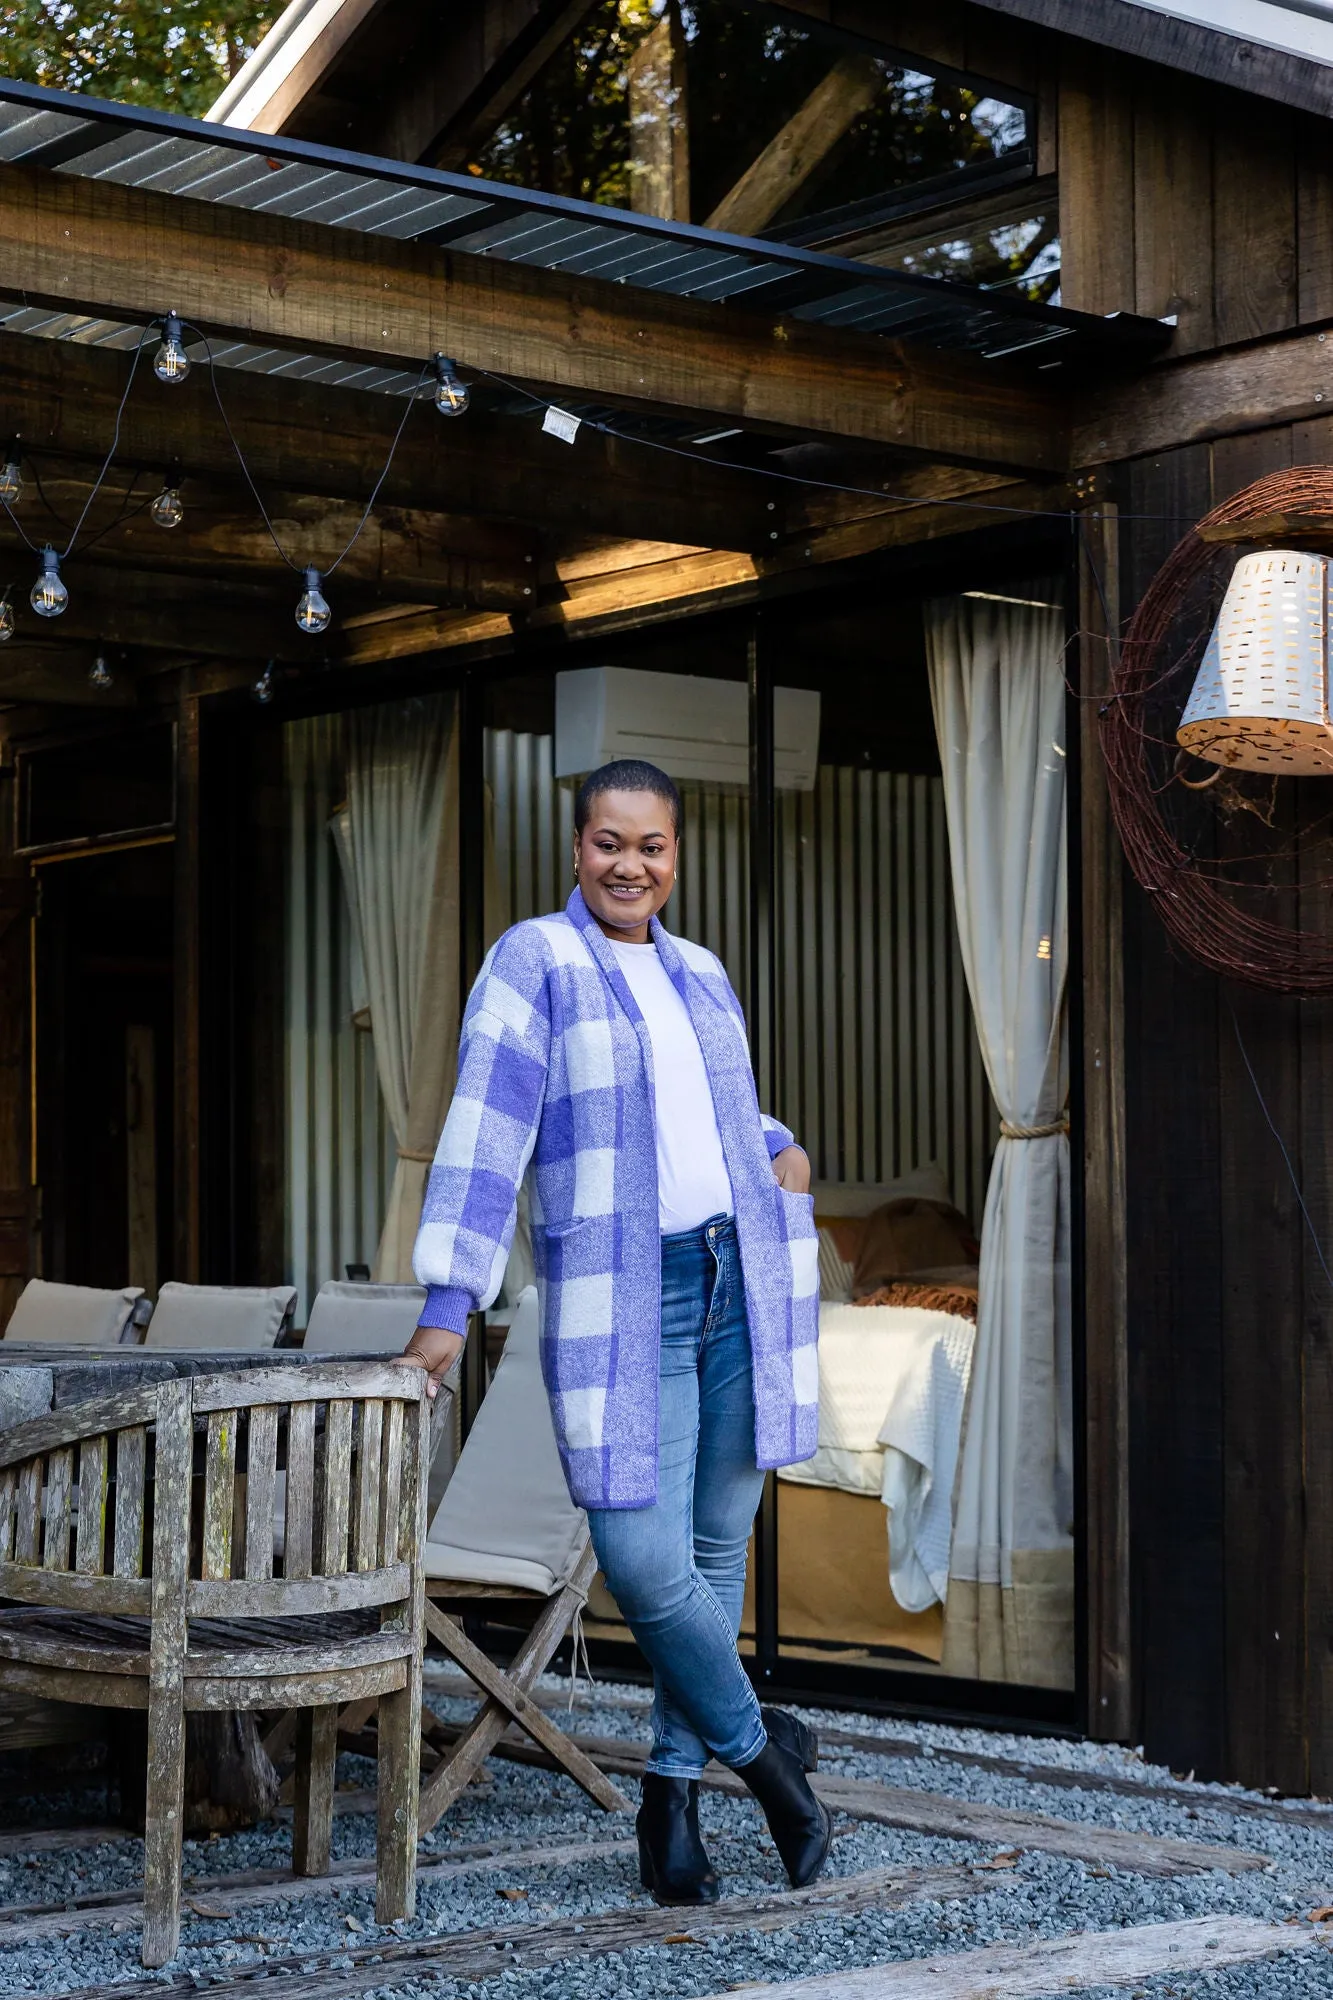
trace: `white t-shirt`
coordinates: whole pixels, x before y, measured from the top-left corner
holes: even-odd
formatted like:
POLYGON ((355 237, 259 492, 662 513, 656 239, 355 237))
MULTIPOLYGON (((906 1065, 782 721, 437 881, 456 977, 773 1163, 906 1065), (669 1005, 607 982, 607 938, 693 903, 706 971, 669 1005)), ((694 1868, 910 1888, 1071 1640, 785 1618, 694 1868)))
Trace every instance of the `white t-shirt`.
POLYGON ((653 944, 632 944, 610 939, 610 944, 651 1037, 653 1055, 660 1232, 664 1235, 692 1230, 713 1216, 733 1214, 734 1201, 704 1059, 693 1023, 653 944))

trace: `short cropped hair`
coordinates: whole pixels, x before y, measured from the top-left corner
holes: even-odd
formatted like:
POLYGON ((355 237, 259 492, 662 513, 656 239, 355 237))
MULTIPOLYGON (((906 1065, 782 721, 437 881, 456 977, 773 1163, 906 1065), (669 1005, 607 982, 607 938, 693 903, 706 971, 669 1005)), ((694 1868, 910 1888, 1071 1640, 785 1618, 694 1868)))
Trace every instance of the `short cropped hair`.
POLYGON ((669 809, 675 834, 679 837, 683 814, 680 794, 673 780, 657 766, 640 759, 619 759, 604 764, 585 777, 577 792, 574 811, 576 833, 581 835, 591 817, 594 801, 605 792, 618 791, 649 793, 664 803, 669 809))

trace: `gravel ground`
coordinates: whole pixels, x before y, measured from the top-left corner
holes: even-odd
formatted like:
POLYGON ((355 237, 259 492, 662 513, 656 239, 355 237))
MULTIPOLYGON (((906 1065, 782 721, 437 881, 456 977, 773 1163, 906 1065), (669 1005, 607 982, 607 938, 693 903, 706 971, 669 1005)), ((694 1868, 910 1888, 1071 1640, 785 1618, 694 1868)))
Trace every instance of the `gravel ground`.
MULTIPOLYGON (((433 1976, 379 1990, 400 2000, 428 1994, 435 2000, 691 2000, 731 1986, 1091 1930, 1227 1912, 1286 1920, 1333 1902, 1333 1810, 1328 1830, 1226 1813, 1227 1787, 1186 1785, 1170 1802, 1028 1783, 931 1754, 943 1748, 1161 1783, 1170 1777, 1124 1749, 807 1710, 836 1728, 912 1741, 920 1754, 833 1753, 823 1759, 830 1771, 1083 1822, 1237 1846, 1269 1857, 1265 1871, 1158 1880, 1028 1853, 968 1900, 800 1923, 778 1934, 735 1933, 698 1945, 655 1946, 538 1971, 512 1968, 478 1986, 433 1976)), ((394 1933, 409 1938, 646 1906, 629 1853, 572 1866, 498 1868, 420 1885, 417 1918, 394 1933)), ((332 1887, 311 1897, 263 1902, 223 1920, 188 1912, 172 1977, 192 1973, 203 1984, 236 1965, 375 1944, 374 1889, 332 1887)), ((489 1784, 474 1785, 425 1844, 431 1857, 484 1841, 559 1845, 627 1836, 631 1826, 608 1820, 564 1777, 495 1760, 489 1784)), ((73 1987, 123 1981, 151 1995, 152 1979, 138 1964, 138 1926, 127 1919, 26 1946, 0 1944, 0 1995, 56 1995, 73 1987)), ((127 1840, 76 1851, 0 1857, 0 1904, 60 1902, 72 1896, 138 1887, 143 1862, 139 1842, 127 1840)), ((1314 1951, 1248 1968, 1177 1973, 1132 1989, 1142 1996, 1333 1997, 1333 1953, 1314 1951)), ((783 1886, 780 1868, 751 1802, 704 1793, 701 1819, 727 1895, 760 1894, 783 1886)), ((988 1857, 985 1847, 843 1820, 830 1866, 840 1876, 883 1865, 964 1865, 988 1857)), ((100 1821, 107 1810, 100 1776, 64 1771, 45 1796, 11 1772, 2 1773, 0 1826, 100 1821)), ((289 1865, 290 1827, 277 1823, 243 1834, 186 1844, 187 1883, 242 1870, 289 1865)), ((644 1711, 584 1697, 573 1717, 581 1733, 645 1737, 644 1711)), ((374 1816, 356 1811, 334 1820, 334 1855, 373 1859, 374 1816)), ((373 1785, 373 1764, 345 1756, 338 1781, 349 1790, 373 1785)), ((466 1712, 435 1686, 427 1696, 438 1713, 466 1712)), ((1111 2000, 1112 1989, 1090 1989, 1086 2000, 1111 2000)))

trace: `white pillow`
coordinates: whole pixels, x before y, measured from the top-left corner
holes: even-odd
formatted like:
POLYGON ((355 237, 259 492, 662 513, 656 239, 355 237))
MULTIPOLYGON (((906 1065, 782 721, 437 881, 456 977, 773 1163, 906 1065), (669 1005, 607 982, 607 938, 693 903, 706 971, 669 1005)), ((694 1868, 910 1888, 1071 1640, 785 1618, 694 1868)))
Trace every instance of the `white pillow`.
POLYGON ((306 1354, 369 1355, 402 1352, 418 1323, 426 1295, 425 1288, 418 1285, 329 1280, 319 1290, 311 1309, 303 1345, 306 1354))
POLYGON ((192 1285, 172 1281, 162 1285, 144 1343, 147 1347, 218 1351, 271 1348, 296 1299, 296 1287, 239 1287, 192 1285))
POLYGON ((81 1347, 113 1346, 132 1336, 130 1328, 137 1304, 144 1298, 143 1288, 102 1289, 34 1279, 28 1282, 16 1305, 3 1337, 10 1342, 62 1344, 81 1347))

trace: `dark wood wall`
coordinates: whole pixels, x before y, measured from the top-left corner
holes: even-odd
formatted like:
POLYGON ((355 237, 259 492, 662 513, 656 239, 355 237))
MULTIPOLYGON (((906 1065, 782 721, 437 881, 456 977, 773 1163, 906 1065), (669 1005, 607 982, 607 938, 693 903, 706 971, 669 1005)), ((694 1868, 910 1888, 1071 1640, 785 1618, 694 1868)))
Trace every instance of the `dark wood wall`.
POLYGON ((1333 128, 1324 120, 1110 51, 1066 40, 1060 59, 1059 132, 1063 303, 1096 313, 1127 310, 1154 317, 1177 315, 1176 355, 1272 336, 1333 314, 1333 128))
MULTIPOLYGON (((1145 897, 1130 883, 1124 901, 1131 1576, 1137 1722, 1149 1754, 1182 1769, 1295 1791, 1333 1791, 1333 1579, 1327 1553, 1333 1542, 1333 1291, 1299 1207, 1293 1171, 1326 1256, 1333 1262, 1333 1174, 1330 1169, 1329 1106, 1333 1072, 1333 1003, 1295 1000, 1217 981, 1175 950, 1145 897)), ((1324 420, 1158 455, 1120 469, 1122 608, 1131 609, 1186 523, 1257 476, 1294 463, 1333 463, 1333 423, 1324 420)), ((1291 861, 1279 864, 1276 916, 1326 929, 1332 921, 1329 846, 1295 840, 1291 861)), ((1308 820, 1307 805, 1286 786, 1278 812, 1308 820)))

